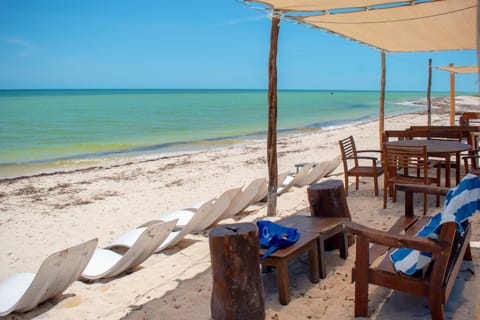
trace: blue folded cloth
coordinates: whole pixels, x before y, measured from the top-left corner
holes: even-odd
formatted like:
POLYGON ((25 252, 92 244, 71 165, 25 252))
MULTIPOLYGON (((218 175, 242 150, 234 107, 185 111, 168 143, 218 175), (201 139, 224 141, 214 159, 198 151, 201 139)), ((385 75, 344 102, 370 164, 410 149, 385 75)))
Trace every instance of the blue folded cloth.
POLYGON ((283 226, 279 224, 274 223, 270 221, 261 220, 257 222, 259 238, 259 242, 261 247, 269 249, 265 253, 262 258, 263 259, 267 257, 276 250, 280 248, 286 247, 296 242, 299 238, 300 234, 296 228, 291 228, 283 226))
MULTIPOLYGON (((437 240, 441 224, 448 222, 456 222, 458 232, 463 236, 464 230, 461 224, 463 222, 473 215, 476 211, 480 210, 480 179, 475 175, 471 174, 467 174, 462 180, 458 186, 449 190, 446 196, 443 211, 432 217, 429 223, 417 232, 416 236, 432 238, 437 240)), ((431 261, 431 253, 423 252, 407 248, 401 248, 395 250, 390 254, 390 258, 394 265, 396 271, 409 275, 413 275, 417 272, 425 269, 431 261)))

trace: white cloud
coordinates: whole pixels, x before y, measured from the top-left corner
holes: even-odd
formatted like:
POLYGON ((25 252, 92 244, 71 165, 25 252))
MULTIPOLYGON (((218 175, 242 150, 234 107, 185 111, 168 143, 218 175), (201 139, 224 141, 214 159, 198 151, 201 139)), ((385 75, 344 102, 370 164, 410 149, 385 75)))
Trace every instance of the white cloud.
POLYGON ((32 55, 32 51, 34 51, 36 47, 32 43, 27 40, 21 38, 15 37, 7 37, 3 38, 0 38, 0 41, 12 46, 17 50, 17 55, 21 57, 27 57, 32 55))
POLYGON ((257 15, 241 19, 231 19, 227 21, 227 24, 230 25, 234 25, 256 21, 262 20, 267 18, 267 15, 263 14, 259 14, 261 15, 257 15))

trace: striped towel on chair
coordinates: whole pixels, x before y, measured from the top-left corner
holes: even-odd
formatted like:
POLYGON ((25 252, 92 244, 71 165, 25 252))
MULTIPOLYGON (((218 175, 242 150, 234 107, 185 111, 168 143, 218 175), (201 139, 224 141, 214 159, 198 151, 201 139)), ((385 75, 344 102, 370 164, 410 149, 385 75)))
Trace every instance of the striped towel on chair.
MULTIPOLYGON (((439 231, 441 223, 456 221, 459 233, 463 234, 464 230, 461 223, 469 218, 478 210, 480 210, 480 179, 475 175, 471 174, 467 174, 462 180, 458 186, 449 190, 446 196, 443 211, 432 217, 429 223, 419 230, 416 236, 434 239, 438 238, 439 231)), ((428 265, 431 259, 431 253, 422 252, 407 248, 401 248, 393 251, 389 256, 392 261, 397 272, 400 272, 411 276, 420 270, 424 270, 428 265)))

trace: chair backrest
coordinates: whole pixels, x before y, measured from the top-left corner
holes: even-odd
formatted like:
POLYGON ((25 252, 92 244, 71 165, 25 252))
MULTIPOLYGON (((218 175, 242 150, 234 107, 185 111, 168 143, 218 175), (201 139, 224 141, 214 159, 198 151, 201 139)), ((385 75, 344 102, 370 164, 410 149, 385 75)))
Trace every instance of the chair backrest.
POLYGON ((357 167, 358 165, 357 153, 355 143, 353 137, 354 136, 350 136, 344 139, 340 140, 339 139, 339 144, 343 163, 345 172, 349 171, 348 170, 348 160, 353 160, 354 166, 357 167))
POLYGON ((411 126, 410 129, 418 131, 427 131, 431 134, 443 134, 447 135, 449 133, 457 133, 462 139, 466 139, 471 144, 471 139, 470 132, 476 132, 480 131, 480 126, 411 126))
POLYGON ((423 132, 418 132, 408 129, 404 130, 385 130, 384 133, 384 137, 383 142, 386 142, 398 140, 410 140, 414 138, 422 137, 426 137, 426 134, 423 134, 423 132))
POLYGON ((426 146, 410 146, 396 145, 385 143, 384 146, 384 157, 385 179, 389 180, 398 175, 403 171, 403 176, 409 176, 410 170, 414 170, 415 174, 421 176, 427 183, 428 173, 427 175, 428 167, 428 158, 426 148, 426 146))

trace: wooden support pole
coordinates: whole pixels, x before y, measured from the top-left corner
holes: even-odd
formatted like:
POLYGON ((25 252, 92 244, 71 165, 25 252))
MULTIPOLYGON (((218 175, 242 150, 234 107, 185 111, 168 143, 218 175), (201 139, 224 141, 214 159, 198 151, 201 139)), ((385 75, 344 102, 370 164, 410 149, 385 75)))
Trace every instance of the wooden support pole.
POLYGON ((431 126, 431 93, 432 73, 432 60, 430 57, 428 64, 428 77, 427 96, 427 125, 430 126, 431 126))
POLYGON ((267 216, 276 216, 278 174, 277 157, 277 62, 276 64, 280 21, 280 20, 277 16, 273 16, 272 19, 270 42, 269 64, 268 71, 269 76, 268 97, 268 121, 267 144, 268 182, 267 209, 267 216))
MULTIPOLYGON (((450 72, 450 126, 454 126, 455 124, 455 74, 454 72, 450 72)), ((453 64, 449 64, 450 68, 451 67, 455 66, 453 64)))
POLYGON ((379 111, 379 136, 380 150, 382 149, 383 145, 384 123, 384 115, 385 97, 386 75, 386 61, 385 52, 381 50, 381 65, 382 63, 381 84, 380 100, 379 111))

